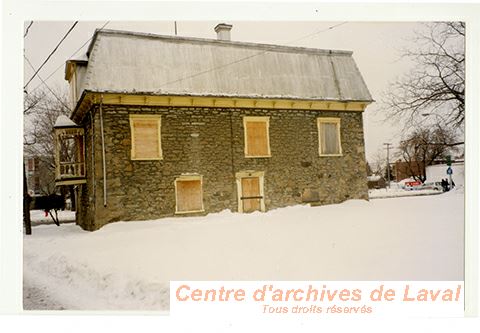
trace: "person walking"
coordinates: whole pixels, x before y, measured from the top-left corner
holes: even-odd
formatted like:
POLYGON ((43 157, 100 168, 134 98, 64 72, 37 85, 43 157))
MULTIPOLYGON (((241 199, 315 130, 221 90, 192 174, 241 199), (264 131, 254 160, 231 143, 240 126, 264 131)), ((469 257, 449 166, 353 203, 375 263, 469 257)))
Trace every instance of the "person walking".
POLYGON ((441 183, 441 184, 443 191, 444 192, 448 191, 448 182, 447 180, 442 178, 441 183))

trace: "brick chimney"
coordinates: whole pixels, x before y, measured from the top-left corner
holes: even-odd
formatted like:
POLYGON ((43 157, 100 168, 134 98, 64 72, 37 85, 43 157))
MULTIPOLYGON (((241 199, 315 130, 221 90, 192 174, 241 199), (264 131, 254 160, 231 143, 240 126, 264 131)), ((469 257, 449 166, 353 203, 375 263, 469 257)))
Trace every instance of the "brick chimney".
POLYGON ((219 40, 230 41, 231 39, 230 32, 232 28, 232 25, 227 24, 223 23, 219 23, 214 29, 217 34, 217 39, 219 40))

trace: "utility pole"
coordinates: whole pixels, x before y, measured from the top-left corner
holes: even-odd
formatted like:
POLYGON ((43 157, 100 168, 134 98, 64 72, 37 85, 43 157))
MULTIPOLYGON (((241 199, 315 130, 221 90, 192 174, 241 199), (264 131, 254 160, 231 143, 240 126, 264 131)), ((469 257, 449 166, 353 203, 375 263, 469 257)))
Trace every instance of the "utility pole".
POLYGON ((177 23, 175 20, 174 22, 175 36, 177 36, 177 23))
POLYGON ((388 188, 390 188, 390 179, 391 177, 390 172, 389 155, 390 146, 393 145, 390 143, 383 143, 385 144, 382 144, 386 146, 387 154, 387 180, 388 188))
POLYGON ((31 221, 30 212, 30 208, 31 198, 28 192, 26 173, 25 163, 23 163, 23 216, 25 231, 26 235, 30 235, 32 234, 31 221))

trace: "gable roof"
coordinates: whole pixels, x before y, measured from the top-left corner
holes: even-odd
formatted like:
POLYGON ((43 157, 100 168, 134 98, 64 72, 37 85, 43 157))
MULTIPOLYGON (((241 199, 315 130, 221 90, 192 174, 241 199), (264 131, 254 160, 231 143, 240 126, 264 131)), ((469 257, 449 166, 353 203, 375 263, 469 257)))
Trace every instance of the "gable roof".
POLYGON ((351 52, 239 42, 147 34, 113 30, 97 30, 89 47, 88 54, 89 58, 82 90, 97 92, 142 93, 165 95, 212 96, 225 97, 270 98, 283 98, 292 99, 371 102, 372 98, 354 61, 351 52))

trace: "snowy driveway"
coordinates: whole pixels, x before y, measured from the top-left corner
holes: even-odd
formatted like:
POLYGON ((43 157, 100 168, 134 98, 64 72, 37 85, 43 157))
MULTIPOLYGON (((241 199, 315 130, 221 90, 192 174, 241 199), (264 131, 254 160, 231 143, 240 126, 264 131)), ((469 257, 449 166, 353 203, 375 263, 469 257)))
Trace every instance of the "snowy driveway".
POLYGON ((60 304, 74 304, 77 309, 100 310, 111 309, 168 310, 169 280, 458 280, 463 280, 464 211, 462 190, 440 195, 397 198, 366 201, 352 200, 341 204, 317 207, 297 206, 274 210, 266 213, 240 214, 227 212, 192 218, 170 218, 154 221, 112 223, 95 232, 87 232, 72 224, 57 226, 47 225, 35 227, 32 235, 24 238, 24 274, 48 291, 60 304))
MULTIPOLYGON (((25 310, 64 310, 68 308, 59 303, 56 300, 52 299, 49 291, 44 289, 46 286, 37 286, 28 279, 24 278, 23 283, 23 304, 25 310)), ((75 309, 72 305, 69 309, 75 309)))

